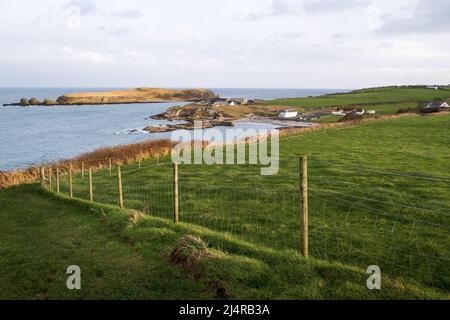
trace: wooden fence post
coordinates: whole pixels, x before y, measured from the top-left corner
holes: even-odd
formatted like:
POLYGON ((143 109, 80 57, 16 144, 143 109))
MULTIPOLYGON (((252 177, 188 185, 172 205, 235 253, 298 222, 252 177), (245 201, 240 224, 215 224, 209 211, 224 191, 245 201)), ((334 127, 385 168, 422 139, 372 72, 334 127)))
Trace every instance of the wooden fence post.
POLYGON ((69 165, 69 194, 70 198, 73 198, 73 186, 72 171, 72 167, 73 166, 69 165))
POLYGON ((308 160, 307 156, 303 156, 305 157, 300 158, 300 189, 301 215, 302 239, 302 254, 305 258, 309 258, 309 237, 308 206, 308 160))
POLYGON ((40 167, 40 171, 41 185, 43 187, 45 187, 45 171, 44 167, 40 167))
POLYGON ((159 155, 156 156, 156 162, 158 166, 159 164, 159 155))
POLYGON ((123 193, 122 184, 121 169, 121 168, 118 164, 117 168, 118 184, 119 202, 119 204, 120 208, 124 209, 123 193))
POLYGON ((81 176, 83 180, 84 178, 84 170, 85 172, 84 167, 84 162, 81 162, 81 176))
POLYGON ((59 167, 57 167, 56 170, 56 188, 57 194, 60 194, 60 176, 59 167))
POLYGON ((178 176, 178 165, 177 163, 173 163, 173 180, 174 178, 173 185, 173 191, 174 211, 174 223, 178 223, 179 221, 179 195, 178 176))
POLYGON ((138 160, 139 168, 140 170, 141 168, 141 159, 138 160))
POLYGON ((93 189, 92 172, 92 168, 89 168, 89 189, 90 201, 92 204, 93 200, 93 189))
POLYGON ((52 178, 53 174, 52 170, 52 166, 49 166, 49 170, 48 168, 49 174, 48 173, 49 179, 49 190, 52 191, 52 178))
POLYGON ((112 160, 113 159, 109 158, 109 172, 111 176, 112 174, 112 160))

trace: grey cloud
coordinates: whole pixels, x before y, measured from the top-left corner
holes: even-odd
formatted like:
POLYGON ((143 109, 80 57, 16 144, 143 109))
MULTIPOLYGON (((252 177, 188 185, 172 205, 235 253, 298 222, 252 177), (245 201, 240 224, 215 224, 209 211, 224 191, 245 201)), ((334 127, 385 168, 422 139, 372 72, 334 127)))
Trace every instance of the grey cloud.
POLYGON ((439 33, 450 32, 450 20, 449 16, 450 10, 450 1, 446 0, 420 0, 416 8, 414 18, 397 18, 390 15, 389 14, 383 18, 383 25, 378 32, 385 33, 439 33))
POLYGON ((265 18, 272 17, 276 17, 301 14, 302 12, 310 14, 318 14, 336 11, 350 10, 367 5, 364 1, 360 0, 308 0, 301 3, 284 0, 272 0, 271 5, 261 11, 248 14, 245 18, 247 20, 256 21, 265 18))
POLYGON ((249 14, 245 17, 245 20, 256 21, 264 18, 281 16, 292 15, 296 15, 301 12, 301 8, 297 5, 292 3, 285 0, 272 0, 271 5, 264 9, 258 12, 254 12, 249 14))
POLYGON ((308 0, 303 3, 303 10, 308 13, 312 13, 316 14, 325 13, 333 11, 340 11, 351 10, 363 6, 367 6, 367 2, 363 2, 359 0, 308 0))
POLYGON ((96 13, 98 9, 94 2, 90 0, 71 0, 65 7, 67 8, 71 6, 75 6, 79 8, 80 10, 81 15, 83 15, 83 16, 96 13))

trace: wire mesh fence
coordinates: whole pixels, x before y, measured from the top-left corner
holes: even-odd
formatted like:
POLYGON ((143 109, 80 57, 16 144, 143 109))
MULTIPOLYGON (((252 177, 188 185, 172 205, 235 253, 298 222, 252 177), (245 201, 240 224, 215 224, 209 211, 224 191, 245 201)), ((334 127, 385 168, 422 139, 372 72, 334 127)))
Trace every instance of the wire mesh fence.
MULTIPOLYGON (((398 277, 406 277, 434 287, 450 290, 450 201, 449 197, 450 177, 434 176, 416 172, 384 170, 361 163, 352 158, 334 161, 315 154, 309 157, 308 175, 309 221, 309 250, 312 257, 366 268, 371 265, 378 265, 386 274, 398 277)), ((262 177, 258 166, 179 166, 179 216, 181 222, 201 226, 233 238, 277 250, 283 249, 300 252, 302 241, 301 201, 298 157, 281 157, 279 175, 262 177)), ((121 167, 124 207, 141 211, 148 215, 172 220, 174 216, 174 181, 172 163, 167 159, 154 159, 121 167)), ((92 172, 92 194, 95 202, 113 205, 119 205, 119 181, 116 167, 111 169, 107 165, 92 172)), ((72 175, 72 193, 75 198, 90 200, 89 174, 73 170, 72 175)), ((70 168, 61 168, 59 176, 60 193, 70 195, 70 168)), ((53 169, 52 191, 56 191, 56 183, 53 169)), ((45 185, 50 189, 49 174, 45 185)), ((89 164, 84 164, 84 169, 88 170, 89 164)))

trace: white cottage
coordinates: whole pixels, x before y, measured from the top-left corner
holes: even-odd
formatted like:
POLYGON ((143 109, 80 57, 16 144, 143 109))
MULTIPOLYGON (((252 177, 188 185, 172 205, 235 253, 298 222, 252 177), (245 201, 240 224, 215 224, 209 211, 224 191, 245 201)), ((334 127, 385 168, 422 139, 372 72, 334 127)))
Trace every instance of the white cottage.
POLYGON ((279 118, 282 119, 292 119, 297 117, 299 112, 291 110, 286 110, 279 113, 279 118))
POLYGON ((426 108, 428 109, 443 108, 450 108, 450 105, 446 102, 432 102, 428 104, 426 108))

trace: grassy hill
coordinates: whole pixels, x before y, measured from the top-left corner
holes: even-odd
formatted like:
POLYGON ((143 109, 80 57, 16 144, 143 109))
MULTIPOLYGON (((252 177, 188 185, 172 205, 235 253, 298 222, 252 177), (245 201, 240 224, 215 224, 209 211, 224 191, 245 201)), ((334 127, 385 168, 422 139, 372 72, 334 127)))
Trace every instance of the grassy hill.
POLYGON ((299 106, 311 108, 336 106, 355 105, 367 105, 386 104, 412 102, 428 101, 436 99, 448 99, 450 96, 450 88, 443 88, 438 90, 421 88, 395 87, 388 87, 386 88, 377 88, 358 90, 347 93, 339 94, 333 94, 316 97, 281 99, 265 101, 265 105, 299 106))
MULTIPOLYGON (((10 289, 1 293, 6 297, 63 297, 76 294, 83 298, 102 297, 132 297, 200 298, 211 297, 292 299, 315 298, 449 298, 450 280, 448 265, 450 258, 450 175, 447 168, 450 159, 449 115, 420 117, 412 116, 302 134, 281 138, 280 174, 270 177, 261 177, 258 166, 180 166, 180 216, 182 224, 172 224, 172 167, 161 159, 158 166, 153 159, 122 167, 125 206, 148 214, 141 221, 130 225, 129 216, 111 207, 66 200, 38 190, 34 185, 0 191, 0 202, 10 210, 3 211, 2 249, 1 268, 7 270, 0 286, 10 289), (310 243, 311 259, 306 262, 299 253, 300 233, 298 186, 298 155, 309 154, 310 212, 310 243), (192 271, 168 264, 166 256, 179 238, 188 234, 198 236, 206 242, 210 252, 192 271), (85 264, 89 274, 86 280, 87 290, 79 293, 66 292, 61 283, 65 278, 63 264, 85 264), (365 287, 366 267, 376 264, 383 270, 383 291, 369 292, 365 287), (26 261, 34 251, 39 252, 41 246, 48 246, 42 257, 35 255, 31 263, 26 261), (31 284, 37 280, 42 288, 38 293, 31 284), (129 261, 137 261, 138 267, 129 267, 129 261), (15 284, 21 272, 27 275, 15 284), (130 268, 137 271, 130 276, 126 273, 130 268), (118 261, 114 267, 107 265, 110 261, 118 261), (112 281, 102 281, 103 276, 112 281)), ((117 204, 117 177, 106 169, 94 172, 94 201, 112 205, 117 204)), ((88 180, 78 174, 74 176, 74 197, 88 199, 88 180)), ((68 195, 67 176, 63 176, 61 184, 62 193, 68 195)))
POLYGON ((0 267, 2 271, 0 299, 231 299, 235 298, 246 299, 449 299, 448 295, 437 290, 388 278, 383 279, 383 291, 368 291, 365 287, 367 276, 362 270, 337 263, 331 263, 314 259, 305 260, 299 256, 271 250, 254 244, 231 239, 224 234, 196 226, 182 223, 177 226, 167 220, 148 216, 133 222, 129 219, 135 212, 56 196, 43 190, 36 185, 25 185, 0 191, 0 201, 6 210, 1 210, 0 239, 0 267), (182 266, 170 264, 167 257, 180 238, 187 235, 200 237, 207 243, 208 257, 197 261, 195 268, 187 269, 182 266), (66 267, 73 264, 80 265, 82 274, 82 291, 69 291, 66 287, 66 267))

